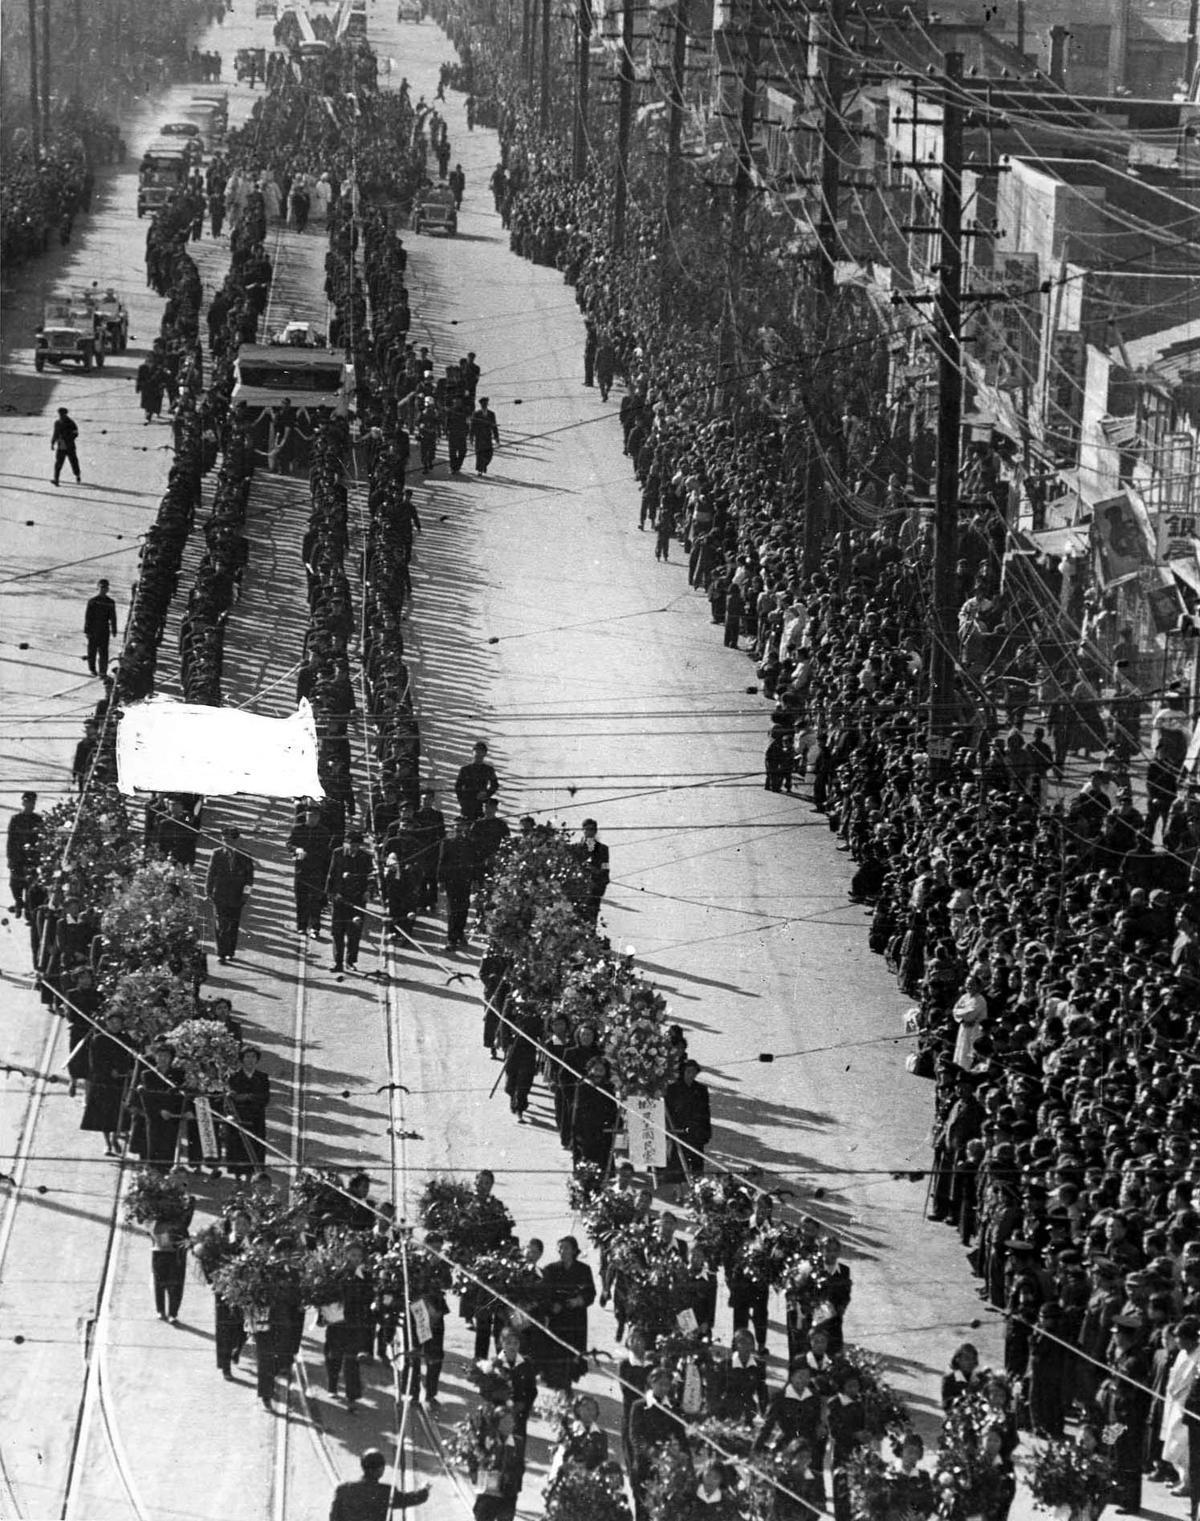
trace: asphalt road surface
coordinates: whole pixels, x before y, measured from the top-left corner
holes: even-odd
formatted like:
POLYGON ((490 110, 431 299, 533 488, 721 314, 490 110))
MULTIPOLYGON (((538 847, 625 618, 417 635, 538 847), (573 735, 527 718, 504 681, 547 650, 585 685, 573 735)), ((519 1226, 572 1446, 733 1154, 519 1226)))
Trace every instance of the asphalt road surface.
MULTIPOLYGON (((493 132, 467 132, 459 95, 445 109, 468 188, 455 240, 407 237, 415 341, 428 342, 439 365, 475 350, 502 437, 490 475, 448 478, 444 462, 417 487, 422 520, 408 628, 428 776, 449 805, 454 772, 482 736, 500 773, 503 815, 598 821, 613 858, 605 926, 663 989, 713 1090, 714 1158, 750 1166, 841 1235, 856 1283, 847 1336, 878 1352, 932 1434, 940 1371, 963 1338, 999 1359, 999 1323, 980 1303, 953 1233, 922 1222, 925 1183, 903 1176, 927 1165, 932 1087, 904 1072, 903 1000, 866 942, 866 917, 845 897, 849 868, 804 794, 775 796, 761 786, 767 715, 747 656, 724 649, 681 562, 658 563, 637 524, 637 496, 615 412, 582 384, 582 329, 571 291, 556 273, 513 257, 485 184, 498 155, 493 132)), ((394 1437, 390 1370, 369 1366, 364 1403, 353 1418, 325 1395, 318 1338, 310 1331, 285 1416, 257 1408, 251 1365, 224 1384, 212 1356, 212 1295, 191 1276, 178 1328, 154 1317, 146 1236, 119 1221, 120 1169, 77 1129, 82 1104, 65 1087, 8 1074, 0 1107, 0 1167, 18 1179, 0 1192, 0 1515, 92 1521, 323 1517, 333 1480, 356 1474, 356 1452, 394 1437)), ((274 1088, 270 1137, 289 1160, 372 1171, 375 1193, 410 1215, 427 1174, 491 1166, 521 1232, 553 1241, 571 1228, 565 1162, 540 1088, 524 1128, 489 1093, 499 1070, 483 1046, 473 957, 445 957, 441 922, 422 920, 416 943, 386 954, 370 935, 355 979, 331 972, 327 942, 297 946, 283 850, 291 805, 247 799, 209 806, 206 825, 236 818, 261 864, 239 962, 214 974, 263 1050, 274 1088)), ((71 751, 97 690, 82 661, 82 606, 102 565, 124 607, 139 533, 166 477, 168 427, 143 425, 131 379, 162 308, 142 287, 143 224, 133 216, 134 173, 116 175, 50 277, 33 270, 9 296, 3 415, 5 806, 31 784, 49 801, 67 790, 71 751), (40 281, 60 275, 122 283, 134 317, 130 352, 88 376, 33 375, 28 337, 40 281), (49 484, 52 409, 65 403, 80 421, 83 486, 49 484)), ((288 712, 304 628, 305 483, 261 474, 254 481, 246 590, 229 623, 227 700, 270 715, 288 712)), ((0 1061, 61 1071, 66 1041, 30 989, 27 929, 8 922, 0 933, 5 1012, 0 1061)), ((399 26, 385 0, 376 0, 370 39, 427 100, 451 46, 431 23, 399 26)), ((273 316, 322 315, 323 236, 279 234, 273 316)), ((465 1479, 446 1476, 423 1422, 416 1431, 417 1467, 434 1488, 430 1518, 470 1514, 465 1479)), ((440 1423, 443 1434, 469 1407, 468 1334, 452 1320, 440 1423)), ((267 44, 270 30, 243 1, 208 47, 267 44)), ((521 1515, 538 1515, 547 1423, 535 1419, 521 1515)), ((225 249, 208 238, 194 246, 210 286, 224 276, 225 249)), ((585 1378, 611 1419, 615 1392, 604 1363, 585 1378)), ((229 1185, 195 1179, 201 1226, 229 1185)), ((169 112, 145 108, 130 131, 131 154, 169 112)), ((593 1309, 593 1343, 612 1351, 613 1319, 593 1309)), ((786 1342, 775 1305, 773 1378, 786 1342)), ((235 122, 251 99, 234 90, 235 122)))

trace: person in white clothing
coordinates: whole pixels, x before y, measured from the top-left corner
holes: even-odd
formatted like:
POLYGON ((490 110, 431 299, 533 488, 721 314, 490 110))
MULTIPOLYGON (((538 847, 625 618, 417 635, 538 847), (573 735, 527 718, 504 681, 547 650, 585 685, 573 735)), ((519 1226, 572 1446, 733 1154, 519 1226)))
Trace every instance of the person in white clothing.
POLYGON ((986 1000, 983 995, 981 978, 972 973, 967 979, 964 991, 953 1006, 952 1015, 959 1026, 953 1058, 955 1064, 964 1070, 971 1071, 973 1067, 975 1043, 987 1011, 986 1000))
POLYGON ((1185 1318, 1176 1325, 1175 1336, 1179 1348, 1168 1375, 1160 1430, 1164 1461, 1174 1467, 1179 1477, 1179 1483, 1172 1493, 1181 1496, 1189 1494, 1188 1433, 1184 1410, 1200 1369, 1200 1323, 1191 1318, 1185 1318))

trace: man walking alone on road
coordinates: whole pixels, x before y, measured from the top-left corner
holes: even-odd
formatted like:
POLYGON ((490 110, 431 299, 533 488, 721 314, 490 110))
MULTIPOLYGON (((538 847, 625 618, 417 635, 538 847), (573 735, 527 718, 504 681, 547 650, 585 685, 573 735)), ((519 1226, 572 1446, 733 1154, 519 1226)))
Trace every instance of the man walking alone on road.
POLYGON ((70 416, 66 407, 60 407, 52 434, 52 448, 55 458, 52 481, 55 486, 59 485, 61 472, 64 461, 70 463, 77 484, 82 479, 76 449, 76 442, 78 435, 78 426, 70 416))
POLYGON ((233 959, 236 952, 240 920, 246 897, 254 881, 254 864, 251 857, 236 847, 241 832, 231 826, 222 830, 223 844, 213 852, 207 871, 205 893, 213 906, 216 922, 216 945, 219 962, 224 964, 233 959))
POLYGON ((97 593, 87 602, 85 611, 84 630, 87 641, 87 663, 90 674, 102 676, 107 675, 110 637, 115 638, 117 634, 117 620, 115 603, 109 594, 109 583, 107 579, 99 579, 97 593))

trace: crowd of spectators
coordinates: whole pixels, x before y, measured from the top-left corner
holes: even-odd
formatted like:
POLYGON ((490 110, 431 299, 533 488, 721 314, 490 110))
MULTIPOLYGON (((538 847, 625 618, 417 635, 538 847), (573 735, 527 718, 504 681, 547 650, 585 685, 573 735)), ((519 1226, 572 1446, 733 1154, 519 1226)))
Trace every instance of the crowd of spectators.
MULTIPOLYGON (((654 526, 660 558, 682 539, 691 583, 706 594, 728 645, 752 653, 771 709, 768 787, 811 778, 813 801, 856 864, 851 894, 873 910, 871 938, 913 1000, 911 1069, 936 1081, 933 1216, 961 1230, 985 1297, 1006 1315, 1009 1377, 1022 1387, 1052 1366, 1057 1394, 1022 1418, 1043 1434, 1061 1435, 1061 1413, 1100 1392, 1126 1431, 1116 1453, 1121 1503, 1137 1505, 1143 1468, 1187 1474, 1186 1441, 1162 1455, 1159 1400, 1181 1347, 1180 1324, 1200 1312, 1200 1149, 1194 1144, 1200 1076, 1194 1064, 1200 1000, 1200 796, 1181 774, 1190 731, 1183 695, 1167 690, 1144 740, 1138 701, 1104 703, 1094 657, 1052 623, 1034 589, 1002 580, 1003 524, 985 500, 964 526, 958 582, 962 639, 949 757, 931 761, 926 733, 930 691, 929 536, 913 510, 886 498, 874 520, 847 527, 806 566, 805 499, 784 467, 787 441, 780 419, 750 404, 717 405, 719 369, 711 334, 701 355, 696 333, 664 329, 653 278, 611 249, 609 191, 599 173, 574 181, 564 148, 537 135, 531 112, 517 103, 498 112, 503 158, 493 186, 517 253, 562 270, 592 330, 591 357, 606 343, 627 383, 620 419, 643 495, 640 526, 654 526), (1139 803, 1140 760, 1153 773, 1149 817, 1139 803)), ((641 254, 655 247, 655 228, 634 215, 631 236, 641 254)))

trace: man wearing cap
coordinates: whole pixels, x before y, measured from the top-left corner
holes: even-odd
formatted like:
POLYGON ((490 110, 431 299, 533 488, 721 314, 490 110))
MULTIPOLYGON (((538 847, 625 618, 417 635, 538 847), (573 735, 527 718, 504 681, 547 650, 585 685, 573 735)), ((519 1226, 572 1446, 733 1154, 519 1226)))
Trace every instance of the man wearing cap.
POLYGON ((58 487, 64 462, 70 463, 77 484, 82 479, 76 448, 79 429, 77 424, 70 416, 67 407, 59 407, 57 417, 53 427, 51 444, 54 457, 53 484, 58 487))
POLYGON ((25 894, 32 881, 39 857, 39 848, 43 825, 42 816, 35 811, 37 792, 26 791, 21 794, 21 810, 10 818, 7 831, 6 852, 12 898, 11 912, 18 915, 25 914, 25 894))
POLYGON ((205 895, 212 904, 216 922, 215 937, 219 963, 224 964, 234 959, 236 953, 241 914, 254 880, 254 864, 252 858, 236 846, 241 833, 234 825, 222 828, 222 845, 212 852, 206 875, 205 895))
POLYGON ((318 804, 311 803, 305 808, 304 821, 293 828, 286 844, 294 856, 294 891, 297 932, 306 937, 311 931, 320 939, 321 918, 333 845, 330 831, 321 821, 321 813, 318 804))
POLYGON ((365 850, 363 832, 353 829, 347 835, 345 844, 334 851, 330 860, 326 889, 331 905, 331 930, 334 956, 332 968, 336 973, 344 970, 357 971, 357 960, 364 919, 365 907, 373 882, 373 863, 370 853, 365 850))
POLYGON ((424 1504, 430 1493, 428 1484, 412 1491, 398 1491, 383 1483, 386 1461, 382 1452, 372 1447, 360 1455, 362 1478, 356 1481, 348 1481, 337 1486, 330 1511, 330 1521, 384 1521, 391 1510, 415 1507, 424 1504))
POLYGON ((470 429, 476 456, 476 473, 485 474, 499 440, 497 419, 488 404, 489 398, 485 396, 479 398, 477 409, 471 414, 470 429))
POLYGON ((87 643, 86 657, 89 673, 103 677, 107 674, 110 638, 117 638, 117 624, 116 605, 109 593, 109 580, 102 578, 97 582, 97 592, 88 601, 85 608, 84 631, 87 643))
POLYGON ((583 917, 593 924, 597 922, 602 900, 610 881, 609 856, 609 847, 598 839, 598 826, 596 820, 588 818, 582 824, 583 840, 573 848, 584 868, 586 875, 585 896, 580 906, 583 917))
POLYGON ((1109 1449, 1113 1470, 1112 1499, 1120 1513, 1135 1514, 1141 1509, 1142 1473, 1146 1432, 1151 1404, 1149 1361, 1141 1347, 1143 1323, 1138 1315, 1119 1315, 1114 1322, 1114 1348, 1109 1358, 1109 1370, 1097 1393, 1097 1411, 1105 1426, 1115 1430, 1115 1439, 1109 1449))
POLYGON ((463 818, 470 824, 482 816, 485 801, 496 794, 499 788, 498 778, 494 769, 486 760, 488 748, 485 742, 479 741, 473 745, 473 760, 460 768, 455 784, 455 792, 463 818))

